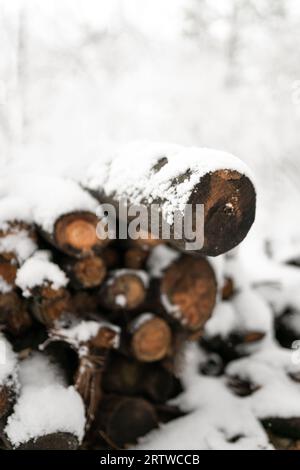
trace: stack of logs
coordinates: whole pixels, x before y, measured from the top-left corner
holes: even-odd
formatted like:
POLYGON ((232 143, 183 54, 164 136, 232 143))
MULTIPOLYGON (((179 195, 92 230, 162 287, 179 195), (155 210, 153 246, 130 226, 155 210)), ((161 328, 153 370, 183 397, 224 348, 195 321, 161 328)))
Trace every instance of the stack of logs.
MULTIPOLYGON (((223 170, 205 176, 199 190, 200 202, 206 203, 205 222, 207 226, 203 248, 200 253, 192 254, 178 250, 178 240, 176 246, 154 238, 149 234, 137 240, 117 240, 99 239, 96 230, 98 219, 94 212, 78 206, 74 211, 64 213, 64 205, 54 222, 52 231, 46 230, 35 216, 32 222, 14 217, 1 220, 0 243, 0 320, 1 328, 21 360, 40 348, 59 362, 85 403, 86 413, 86 433, 81 447, 86 448, 125 448, 136 443, 138 438, 159 425, 180 415, 180 410, 165 403, 181 391, 181 385, 177 375, 181 354, 186 341, 198 340, 202 333, 204 325, 212 313, 218 294, 217 278, 212 264, 204 255, 224 253, 243 239, 253 222, 255 209, 255 193, 249 179, 235 171, 223 170), (24 240, 28 252, 24 257, 20 244, 24 240)), ((67 433, 60 432, 22 444, 22 448, 73 448, 77 446, 67 433)), ((12 447, 5 435, 5 426, 17 398, 7 386, 0 388, 0 425, 4 447, 12 447)), ((197 202, 196 189, 193 193, 193 202, 197 202)))

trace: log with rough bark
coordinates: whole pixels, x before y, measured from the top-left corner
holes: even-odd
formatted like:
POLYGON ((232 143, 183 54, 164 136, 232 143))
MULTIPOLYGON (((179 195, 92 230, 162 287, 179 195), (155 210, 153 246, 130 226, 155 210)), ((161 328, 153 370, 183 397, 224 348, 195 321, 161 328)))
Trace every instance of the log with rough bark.
POLYGON ((125 356, 116 351, 109 359, 103 377, 103 388, 106 393, 119 394, 123 394, 131 396, 144 396, 152 402, 157 403, 164 403, 180 392, 181 388, 180 381, 175 377, 173 373, 168 370, 160 363, 150 364, 140 362, 133 358, 125 356))
POLYGON ((182 255, 179 259, 175 260, 164 272, 160 281, 160 296, 161 302, 167 315, 179 322, 186 329, 192 331, 201 330, 213 311, 216 299, 217 289, 216 278, 213 269, 207 260, 202 257, 192 257, 188 255, 182 255))
POLYGON ((109 311, 117 312, 120 311, 129 311, 134 310, 141 306, 145 300, 148 286, 148 277, 146 272, 139 270, 120 269, 121 270, 112 271, 100 289, 99 294, 99 300, 102 306, 109 311))
POLYGON ((53 326, 56 321, 60 319, 65 315, 72 312, 71 299, 70 295, 66 288, 68 279, 63 271, 59 267, 59 266, 51 261, 49 252, 44 251, 40 251, 35 253, 32 257, 26 260, 17 273, 16 284, 22 291, 24 297, 29 298, 32 312, 38 321, 47 326, 53 326))
POLYGON ((127 338, 128 348, 132 355, 138 360, 142 362, 153 362, 161 360, 171 353, 172 337, 172 332, 170 327, 165 320, 151 313, 143 313, 135 318, 135 319, 127 325, 127 338))
MULTIPOLYGON (((125 219, 119 210, 120 203, 126 211, 126 205, 145 205, 150 214, 151 207, 159 221, 160 237, 163 223, 170 227, 170 242, 181 249, 186 249, 186 242, 190 240, 190 235, 180 233, 174 219, 177 212, 185 218, 185 208, 188 203, 195 208, 196 204, 204 204, 204 216, 201 227, 197 227, 197 237, 204 231, 203 247, 193 249, 207 256, 216 256, 230 250, 239 244, 246 236, 254 220, 255 214, 256 195, 248 167, 230 154, 207 149, 189 148, 159 144, 135 144, 123 147, 92 164, 83 180, 83 184, 102 202, 112 204, 120 215, 120 219, 125 219)), ((195 229, 195 218, 193 218, 193 228, 195 229)))
POLYGON ((96 214, 99 206, 98 202, 76 182, 69 179, 56 176, 49 176, 27 173, 14 175, 11 182, 11 190, 17 197, 22 198, 31 209, 32 215, 32 219, 45 239, 57 248, 69 255, 78 257, 89 256, 105 247, 109 240, 105 238, 101 239, 96 232, 97 226, 100 222, 96 214))
POLYGON ((12 291, 13 292, 1 293, 0 296, 0 325, 7 331, 15 336, 23 335, 22 334, 30 329, 32 325, 32 319, 29 313, 29 309, 26 301, 19 296, 16 292, 12 291))
POLYGON ((70 281, 71 287, 75 289, 90 289, 95 288, 100 286, 104 279, 106 275, 106 266, 104 261, 101 256, 91 256, 80 259, 77 259, 69 257, 68 258, 64 258, 60 261, 60 265, 67 275, 70 281))
POLYGON ((78 354, 78 365, 74 380, 75 387, 81 396, 86 406, 86 429, 88 429, 94 420, 102 395, 102 378, 104 369, 107 359, 109 350, 119 347, 119 328, 105 321, 93 321, 83 320, 83 321, 72 324, 67 328, 51 329, 49 332, 49 339, 46 341, 45 346, 54 341, 60 341, 70 345, 70 347, 78 354))
POLYGON ((100 433, 104 440, 116 447, 120 448, 135 444, 138 438, 143 436, 158 425, 158 418, 155 408, 147 401, 141 398, 131 397, 112 395, 108 395, 103 399, 96 422, 96 428, 100 433))

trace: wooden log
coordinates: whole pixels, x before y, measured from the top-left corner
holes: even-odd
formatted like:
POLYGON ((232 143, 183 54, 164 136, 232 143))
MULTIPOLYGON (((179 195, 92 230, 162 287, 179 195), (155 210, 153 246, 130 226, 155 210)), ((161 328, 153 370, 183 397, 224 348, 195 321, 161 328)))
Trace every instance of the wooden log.
POLYGON ((70 315, 74 314, 72 307, 71 297, 69 292, 64 288, 54 289, 49 286, 35 289, 31 302, 31 311, 36 319, 47 327, 53 327, 58 321, 68 317, 70 315))
POLYGON ((163 367, 161 363, 150 364, 139 362, 133 358, 127 357, 117 352, 111 354, 106 366, 103 377, 103 388, 106 393, 134 396, 143 396, 152 402, 157 403, 164 403, 168 400, 174 397, 182 390, 180 382, 171 372, 163 367))
POLYGON ((138 438, 142 437, 154 428, 158 426, 158 418, 154 407, 147 401, 141 398, 126 397, 124 396, 109 395, 104 398, 99 409, 96 426, 99 431, 103 436, 117 447, 124 447, 135 444, 138 438))
POLYGON ((78 439, 74 434, 66 432, 58 432, 54 433, 47 434, 36 439, 32 439, 25 443, 17 447, 16 450, 76 450, 79 445, 78 439))
POLYGON ((86 406, 86 429, 88 429, 94 420, 99 404, 102 398, 102 380, 103 372, 107 359, 108 351, 119 346, 119 328, 107 322, 99 320, 98 322, 86 320, 72 324, 68 328, 52 329, 49 332, 49 338, 45 345, 55 341, 61 341, 67 343, 77 353, 79 362, 77 370, 75 374, 74 381, 75 388, 81 396, 86 406))
POLYGON ((289 438, 296 439, 300 439, 300 417, 281 418, 283 417, 270 417, 262 420, 262 423, 265 428, 269 430, 276 435, 289 438))
MULTIPOLYGON (((204 245, 198 251, 207 256, 216 256, 230 250, 239 244, 246 236, 254 220, 256 199, 255 189, 250 179, 247 166, 231 155, 211 150, 147 144, 127 146, 92 164, 83 183, 102 202, 112 204, 118 212, 120 204, 136 205, 141 204, 145 205, 150 213, 151 207, 156 204, 155 214, 171 227, 170 242, 182 250, 186 249, 187 237, 181 235, 178 240, 174 220, 174 216, 177 209, 183 217, 186 204, 190 204, 195 208, 196 204, 204 204, 204 220, 200 231, 204 230, 204 245)), ((162 220, 160 221, 160 232, 162 227, 162 220)))
POLYGON ((109 240, 99 238, 96 231, 99 220, 95 214, 85 211, 79 211, 60 216, 55 223, 54 229, 53 233, 42 232, 46 239, 52 243, 62 251, 71 256, 79 257, 89 256, 94 253, 100 252, 102 248, 108 244, 109 240))
POLYGON ((63 259, 60 264, 66 273, 70 281, 70 285, 75 289, 89 289, 99 287, 103 281, 106 275, 106 268, 104 260, 99 256, 92 256, 80 259, 68 258, 63 259))
POLYGON ((135 318, 127 327, 128 335, 129 349, 136 359, 142 362, 153 362, 161 360, 171 353, 172 333, 171 329, 165 320, 151 313, 144 313, 135 318))
POLYGON ((177 260, 176 260, 166 269, 160 282, 160 293, 162 303, 167 314, 178 321, 185 329, 193 331, 201 329, 212 313, 216 300, 217 288, 215 275, 211 266, 205 258, 199 257, 195 258, 187 255, 183 255, 177 260))
POLYGON ((134 247, 132 247, 126 250, 124 254, 124 264, 125 268, 130 269, 144 269, 149 253, 150 252, 138 246, 134 247))
POLYGON ((147 274, 143 271, 122 269, 111 272, 107 279, 100 289, 99 294, 99 300, 101 305, 109 311, 117 312, 120 311, 128 311, 136 309, 142 305, 145 300, 146 296, 148 280, 147 274))
POLYGON ((29 313, 27 304, 15 291, 0 294, 0 324, 10 333, 15 336, 21 335, 30 329, 32 325, 32 319, 29 313))

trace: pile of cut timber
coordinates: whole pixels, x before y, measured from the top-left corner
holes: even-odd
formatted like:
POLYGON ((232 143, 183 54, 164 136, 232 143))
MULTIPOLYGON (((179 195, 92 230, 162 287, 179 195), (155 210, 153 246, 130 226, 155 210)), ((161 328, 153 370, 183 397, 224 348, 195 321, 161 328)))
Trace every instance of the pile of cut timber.
MULTIPOLYGON (((0 363, 0 432, 3 448, 26 449, 125 448, 136 443, 138 439, 152 429, 181 415, 181 410, 166 403, 183 389, 178 376, 183 348, 187 341, 197 341, 220 296, 221 290, 214 262, 206 257, 219 255, 233 248, 241 242, 252 225, 255 214, 255 191, 247 169, 240 161, 230 155, 210 150, 158 145, 145 147, 134 145, 119 150, 93 163, 82 176, 80 181, 33 172, 19 174, 8 167, 0 207, 0 302, 1 346, 5 349, 6 359, 0 363), (149 232, 136 240, 100 238, 97 228, 99 206, 109 202, 116 208, 122 200, 129 204, 156 204, 171 232, 170 240, 154 239, 149 232), (204 245, 198 253, 185 252, 185 239, 177 239, 174 221, 175 210, 183 214, 186 203, 204 204, 204 245)), ((224 289, 225 294, 231 288, 229 283, 224 289)))

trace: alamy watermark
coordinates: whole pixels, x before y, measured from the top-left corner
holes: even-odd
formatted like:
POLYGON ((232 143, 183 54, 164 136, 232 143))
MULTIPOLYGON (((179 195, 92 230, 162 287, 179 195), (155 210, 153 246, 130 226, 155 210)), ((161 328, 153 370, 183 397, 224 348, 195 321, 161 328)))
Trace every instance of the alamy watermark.
POLYGON ((182 240, 186 250, 199 250, 203 247, 204 241, 204 204, 186 204, 184 210, 175 210, 171 217, 165 215, 159 204, 140 205, 129 205, 125 202, 120 201, 118 207, 109 203, 99 206, 96 213, 99 219, 97 227, 97 236, 101 239, 128 239, 135 240, 139 239, 168 240, 182 240))

